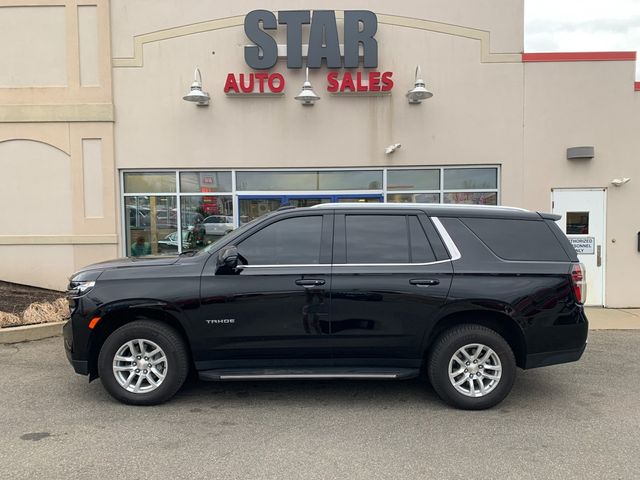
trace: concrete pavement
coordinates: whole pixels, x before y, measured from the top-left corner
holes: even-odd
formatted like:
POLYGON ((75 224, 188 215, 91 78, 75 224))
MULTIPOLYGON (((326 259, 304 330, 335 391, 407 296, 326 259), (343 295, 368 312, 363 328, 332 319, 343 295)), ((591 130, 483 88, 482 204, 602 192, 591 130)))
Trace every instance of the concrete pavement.
POLYGON ((219 479, 445 479, 480 478, 503 479, 637 479, 640 466, 637 448, 640 443, 640 387, 637 358, 640 347, 640 331, 592 331, 584 359, 575 363, 519 372, 512 394, 498 407, 484 412, 463 412, 444 406, 428 385, 421 381, 239 382, 189 384, 170 403, 156 407, 130 407, 115 402, 103 390, 99 381, 88 384, 86 378, 74 374, 64 356, 61 337, 0 347, 0 475, 3 479, 114 478, 141 479, 154 478, 219 479))
POLYGON ((640 309, 614 309, 608 308, 586 307, 585 309, 590 328, 595 330, 604 329, 640 329, 640 309))

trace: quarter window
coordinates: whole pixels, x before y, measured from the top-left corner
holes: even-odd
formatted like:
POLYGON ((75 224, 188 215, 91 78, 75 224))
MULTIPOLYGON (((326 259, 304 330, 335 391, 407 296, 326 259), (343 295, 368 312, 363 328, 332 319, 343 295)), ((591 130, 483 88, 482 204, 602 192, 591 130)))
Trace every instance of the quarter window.
POLYGON ((320 260, 320 252, 322 225, 322 216, 295 217, 286 219, 270 224, 249 237, 238 245, 239 252, 247 259, 248 265, 281 265, 304 264, 318 264, 320 260))
POLYGON ((566 261, 568 257, 561 245, 545 221, 508 219, 478 218, 461 218, 460 220, 496 255, 504 260, 523 261, 566 261))

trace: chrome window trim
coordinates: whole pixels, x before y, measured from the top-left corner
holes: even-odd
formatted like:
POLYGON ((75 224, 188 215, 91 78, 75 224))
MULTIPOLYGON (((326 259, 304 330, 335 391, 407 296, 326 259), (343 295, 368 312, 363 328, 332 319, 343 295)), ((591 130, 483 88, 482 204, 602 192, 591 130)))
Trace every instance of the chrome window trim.
POLYGON ((258 265, 239 265, 235 268, 241 269, 258 268, 289 268, 312 267, 331 267, 331 264, 260 264, 258 265))
POLYGON ((238 265, 238 268, 242 269, 251 268, 274 268, 297 267, 372 267, 382 267, 413 266, 425 266, 449 262, 452 260, 450 259, 436 261, 423 263, 360 263, 328 264, 291 264, 279 265, 275 264, 263 265, 238 265))
POLYGON ((461 254, 452 238, 450 236, 438 217, 430 217, 433 223, 445 244, 446 247, 451 257, 451 261, 457 260, 461 258, 461 254))

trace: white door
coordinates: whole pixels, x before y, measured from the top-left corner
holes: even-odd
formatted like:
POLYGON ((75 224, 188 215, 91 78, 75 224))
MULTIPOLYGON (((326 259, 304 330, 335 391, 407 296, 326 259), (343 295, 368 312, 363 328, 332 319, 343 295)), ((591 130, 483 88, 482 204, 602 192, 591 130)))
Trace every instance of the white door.
POLYGON ((569 239, 578 253, 579 260, 585 265, 587 285, 587 294, 585 305, 604 306, 604 291, 605 239, 606 189, 552 189, 552 212, 563 216, 557 223, 569 239))

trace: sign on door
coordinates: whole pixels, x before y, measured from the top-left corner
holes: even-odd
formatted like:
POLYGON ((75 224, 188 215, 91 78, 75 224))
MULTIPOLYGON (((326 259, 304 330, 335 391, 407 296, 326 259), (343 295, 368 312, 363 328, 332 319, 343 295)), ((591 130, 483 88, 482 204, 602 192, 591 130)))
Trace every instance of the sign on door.
POLYGON ((595 237, 569 237, 570 242, 576 251, 579 255, 594 254, 595 250, 595 237))

